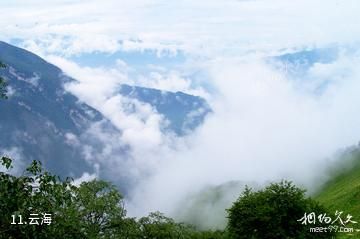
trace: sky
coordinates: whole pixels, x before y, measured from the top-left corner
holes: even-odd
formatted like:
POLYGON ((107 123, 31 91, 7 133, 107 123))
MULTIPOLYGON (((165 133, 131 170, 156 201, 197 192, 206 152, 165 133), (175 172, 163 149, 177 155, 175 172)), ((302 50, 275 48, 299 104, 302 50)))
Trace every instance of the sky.
MULTIPOLYGON (((130 214, 137 216, 156 210, 186 220, 186 212, 179 213, 180 205, 189 208, 199 192, 207 188, 225 184, 232 181, 249 182, 258 185, 284 178, 290 179, 312 191, 328 177, 326 170, 333 154, 339 150, 358 143, 360 133, 360 95, 359 45, 360 35, 359 20, 360 3, 355 0, 317 0, 221 0, 181 0, 177 1, 147 0, 118 1, 114 0, 55 0, 46 2, 38 0, 2 0, 0 4, 0 39, 32 51, 58 66, 79 82, 64 87, 101 112, 123 131, 123 135, 107 137, 95 126, 90 131, 108 141, 107 153, 94 162, 94 167, 102 167, 115 177, 124 167, 116 153, 116 142, 132 145, 131 160, 125 164, 127 173, 133 177, 136 185, 127 199, 130 214), (160 130, 164 120, 151 106, 136 101, 136 111, 129 115, 125 107, 130 100, 115 94, 114 90, 121 83, 137 85, 175 92, 179 91, 203 97, 208 101, 214 111, 198 129, 185 137, 170 136, 160 130), (313 62, 303 65, 298 54, 292 62, 272 61, 275 56, 302 51, 313 62), (322 49, 322 55, 316 59, 310 58, 309 51, 322 49), (322 59, 335 53, 336 57, 327 60, 322 59)), ((223 200, 213 207, 225 208, 236 196, 240 189, 236 187, 225 191, 223 200)), ((202 221, 205 228, 224 223, 224 214, 217 220, 202 221)), ((207 204, 199 214, 209 219, 207 204)), ((97 174, 85 173, 83 178, 95 178, 97 174)))

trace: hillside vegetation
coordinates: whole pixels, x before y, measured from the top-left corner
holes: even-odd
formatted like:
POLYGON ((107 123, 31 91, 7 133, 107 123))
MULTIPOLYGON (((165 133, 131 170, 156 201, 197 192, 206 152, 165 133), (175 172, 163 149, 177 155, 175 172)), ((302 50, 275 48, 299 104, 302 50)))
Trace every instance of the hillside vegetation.
MULTIPOLYGON (((353 220, 358 222, 358 224, 353 224, 354 229, 356 228, 360 228, 360 167, 360 148, 354 148, 348 150, 341 158, 338 164, 331 170, 332 176, 331 180, 328 181, 315 196, 315 199, 327 207, 330 211, 334 213, 337 211, 343 211, 343 216, 349 214, 353 216, 353 220)), ((360 238, 360 232, 356 232, 349 234, 339 233, 339 238, 360 238)))

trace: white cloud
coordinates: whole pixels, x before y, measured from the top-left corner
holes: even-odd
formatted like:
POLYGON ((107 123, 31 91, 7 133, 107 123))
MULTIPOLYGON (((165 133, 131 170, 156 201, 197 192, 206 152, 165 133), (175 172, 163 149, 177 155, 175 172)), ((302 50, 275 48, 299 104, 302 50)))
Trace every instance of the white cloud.
POLYGON ((89 174, 88 172, 84 172, 86 173, 83 173, 81 177, 74 180, 73 185, 78 186, 82 183, 85 182, 91 181, 97 178, 97 175, 95 174, 89 174))
MULTIPOLYGON (((334 43, 346 44, 358 41, 360 37, 360 29, 358 25, 360 5, 356 0, 338 1, 334 0, 322 1, 299 0, 215 1, 199 1, 185 0, 181 1, 147 0, 125 1, 106 0, 102 1, 53 1, 48 3, 38 0, 30 0, 26 3, 17 0, 0 4, 3 13, 0 17, 1 38, 7 40, 14 38, 25 39, 24 45, 59 65, 70 75, 80 80, 77 84, 67 85, 68 89, 84 101, 102 112, 122 133, 103 132, 99 125, 95 125, 87 132, 101 139, 104 145, 96 157, 95 166, 100 164, 115 178, 125 174, 131 175, 137 185, 131 193, 130 214, 137 215, 156 210, 175 214, 177 208, 188 196, 208 186, 221 184, 233 180, 264 182, 287 177, 311 188, 326 174, 321 172, 326 166, 324 159, 340 148, 356 143, 360 134, 359 95, 359 59, 355 56, 344 56, 334 63, 326 64, 315 64, 310 70, 304 81, 293 81, 259 60, 260 55, 267 56, 282 49, 308 47, 319 47, 334 43), (81 67, 60 57, 90 52, 141 51, 145 49, 156 50, 159 56, 165 52, 172 54, 182 50, 193 68, 205 71, 209 77, 208 82, 218 94, 209 97, 214 113, 195 134, 183 139, 163 134, 160 127, 167 122, 148 105, 115 94, 117 86, 122 83, 140 83, 145 86, 171 90, 182 90, 201 95, 208 94, 199 88, 192 88, 192 80, 184 76, 187 66, 177 72, 161 66, 142 79, 130 79, 125 66, 121 61, 116 68, 101 67, 97 68, 81 67), (314 95, 312 91, 326 81, 331 82, 320 95, 314 95), (130 146, 130 156, 126 159, 119 157, 124 145, 130 146)), ((94 157, 94 147, 86 144, 84 151, 90 159, 94 157)))
POLYGON ((181 92, 186 93, 191 95, 200 96, 204 98, 208 98, 211 96, 200 86, 193 86, 193 79, 187 77, 183 77, 179 71, 169 70, 162 70, 158 71, 152 71, 145 75, 140 75, 136 80, 136 84, 144 87, 157 89, 165 91, 176 92, 181 92))
POLYGON ((88 131, 82 136, 85 140, 79 140, 70 134, 66 135, 67 140, 72 143, 83 143, 90 139, 95 139, 96 145, 100 142, 103 146, 96 148, 90 142, 82 146, 84 156, 90 164, 94 164, 99 166, 100 174, 105 175, 116 181, 120 179, 132 180, 136 181, 155 170, 156 164, 154 160, 157 153, 167 147, 168 143, 173 139, 174 135, 164 135, 162 130, 167 124, 165 118, 161 115, 149 104, 141 102, 136 99, 125 97, 118 94, 119 86, 124 83, 132 84, 126 72, 127 68, 123 69, 124 63, 119 62, 118 68, 97 68, 81 67, 76 64, 61 57, 49 56, 48 59, 52 62, 61 66, 67 74, 77 79, 77 82, 71 82, 65 85, 66 89, 77 96, 83 101, 101 112, 120 132, 105 130, 106 122, 102 122, 92 125, 88 131))
MULTIPOLYGON (((345 69, 352 69, 339 80, 337 74, 330 78, 331 84, 320 96, 304 90, 301 82, 293 81, 260 61, 245 62, 241 60, 218 60, 209 65, 210 74, 221 95, 212 102, 214 113, 195 134, 186 139, 186 143, 178 148, 157 155, 163 160, 157 162, 156 173, 142 182, 134 191, 130 212, 136 215, 149 211, 159 210, 174 216, 178 213, 177 208, 188 197, 205 187, 222 184, 234 180, 245 182, 265 183, 271 180, 290 179, 312 191, 327 178, 328 158, 339 149, 355 144, 359 140, 360 128, 359 97, 357 93, 360 88, 358 67, 360 60, 356 57, 348 57, 345 69)), ((339 65, 344 65, 344 60, 340 59, 336 64, 328 64, 328 71, 338 71, 339 65)), ((318 64, 310 71, 315 72, 318 64)), ((205 220, 203 227, 210 224, 205 220)), ((229 196, 234 193, 229 190, 229 196)), ((208 216, 205 210, 204 217, 208 216)))
POLYGON ((161 143, 162 139, 162 135, 160 130, 163 118, 158 114, 154 110, 149 104, 143 103, 137 100, 121 96, 117 92, 121 84, 128 83, 132 83, 128 76, 122 72, 122 69, 106 69, 98 68, 80 67, 74 63, 67 61, 62 58, 53 57, 49 57, 50 60, 62 66, 66 73, 67 73, 79 81, 66 84, 67 89, 79 97, 83 101, 97 109, 109 119, 119 129, 123 131, 122 137, 125 143, 132 145, 136 144, 146 146, 142 141, 149 143, 154 142, 145 147, 153 147, 161 143))
POLYGON ((122 66, 115 68, 107 68, 103 67, 95 68, 85 67, 81 67, 75 63, 64 58, 55 56, 48 56, 47 59, 54 64, 60 66, 66 74, 72 77, 79 82, 71 83, 65 86, 74 93, 84 101, 91 105, 99 104, 99 101, 104 100, 109 97, 113 95, 116 91, 119 85, 126 83, 130 84, 132 83, 128 78, 122 66))
POLYGON ((193 1, 187 0, 172 2, 162 0, 152 1, 147 0, 125 1, 106 0, 102 1, 59 1, 48 3, 38 0, 30 0, 25 3, 19 0, 10 2, 5 2, 0 3, 3 13, 0 19, 3 39, 17 38, 37 40, 40 45, 47 46, 44 50, 50 52, 62 52, 66 54, 77 54, 83 52, 96 51, 111 52, 121 49, 125 50, 138 49, 155 49, 173 52, 179 50, 184 50, 191 54, 204 55, 225 54, 232 55, 253 50, 264 50, 307 45, 321 45, 337 42, 351 42, 360 38, 360 31, 357 25, 358 19, 359 5, 356 0, 336 1, 338 0, 322 1, 298 0, 294 1, 276 0, 238 1, 234 0, 220 1, 193 1))

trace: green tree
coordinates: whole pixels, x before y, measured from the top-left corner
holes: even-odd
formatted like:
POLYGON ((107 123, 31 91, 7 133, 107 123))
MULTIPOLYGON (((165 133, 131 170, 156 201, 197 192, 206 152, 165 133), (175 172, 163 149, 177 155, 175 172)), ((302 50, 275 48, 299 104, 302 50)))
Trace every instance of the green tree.
MULTIPOLYGON (((0 99, 3 98, 5 98, 6 100, 7 96, 7 88, 6 90, 7 85, 5 80, 4 78, 0 76, 0 99)), ((4 64, 0 61, 0 70, 7 67, 6 66, 5 64, 4 64)))
POLYGON ((147 238, 162 239, 184 239, 193 238, 194 229, 188 225, 181 223, 176 223, 173 219, 166 217, 160 212, 149 213, 149 216, 140 218, 138 222, 140 229, 140 238, 147 239, 147 238))
POLYGON ((76 201, 77 211, 80 215, 81 218, 80 225, 83 229, 87 238, 113 238, 113 235, 119 234, 124 229, 123 226, 124 218, 126 214, 123 203, 123 197, 114 186, 107 182, 96 180, 82 183, 79 188, 76 189, 76 201))
POLYGON ((5 170, 0 173, 0 238, 72 238, 76 239, 87 238, 116 238, 125 230, 123 220, 125 213, 123 206, 121 194, 109 183, 97 180, 83 183, 78 187, 74 186, 71 177, 63 180, 43 169, 40 162, 34 161, 25 171, 22 176, 14 176, 9 171, 12 167, 12 160, 6 157, 2 157, 1 162, 5 170), (30 225, 29 218, 35 218, 30 214, 37 215, 38 219, 39 225, 30 225), (44 218, 45 213, 51 216, 51 224, 42 223, 44 218), (18 224, 20 215, 26 224, 18 224), (17 224, 12 224, 15 217, 17 224))
POLYGON ((11 175, 12 159, 3 156, 0 161, 4 169, 0 173, 0 238, 45 238, 96 239, 171 239, 224 239, 222 232, 198 232, 193 227, 183 223, 178 223, 158 212, 152 213, 148 216, 139 219, 133 218, 127 218, 122 196, 114 185, 104 181, 96 180, 81 183, 80 186, 74 186, 71 178, 62 179, 44 170, 40 162, 34 160, 21 176, 11 175), (41 216, 45 213, 51 216, 51 225, 42 224, 41 216), (33 215, 38 215, 38 221, 40 225, 30 225, 29 220, 33 215), (18 224, 20 215, 23 222, 29 222, 26 224, 18 224), (15 219, 17 224, 12 224, 15 219))
POLYGON ((248 186, 239 198, 228 211, 228 228, 231 238, 241 239, 243 238, 260 239, 297 238, 295 239, 320 238, 333 238, 334 233, 318 233, 310 232, 310 227, 322 226, 327 228, 327 225, 319 223, 315 225, 311 224, 304 225, 298 220, 302 218, 304 214, 314 212, 316 216, 327 212, 325 209, 315 201, 305 196, 305 190, 299 189, 290 182, 282 181, 283 182, 270 184, 265 189, 253 192, 248 186))
POLYGON ((215 230, 217 231, 208 230, 210 231, 195 231, 192 236, 191 238, 194 239, 230 239, 229 235, 227 231, 215 230))
POLYGON ((71 184, 71 179, 61 180, 55 176, 43 170, 40 162, 34 161, 25 171, 21 176, 14 176, 8 172, 12 167, 12 160, 6 157, 2 157, 1 160, 6 171, 0 173, 0 211, 1 215, 0 222, 0 238, 56 238, 60 235, 70 238, 83 238, 80 231, 76 226, 77 221, 69 217, 68 211, 74 201, 74 191, 75 187, 71 184), (49 225, 45 223, 41 224, 43 222, 44 214, 48 214, 52 221, 49 225), (32 223, 39 223, 39 225, 34 224, 30 225, 30 218, 37 218, 32 223), (28 224, 18 224, 20 215, 23 222, 28 224), (17 224, 12 224, 14 219, 17 224))

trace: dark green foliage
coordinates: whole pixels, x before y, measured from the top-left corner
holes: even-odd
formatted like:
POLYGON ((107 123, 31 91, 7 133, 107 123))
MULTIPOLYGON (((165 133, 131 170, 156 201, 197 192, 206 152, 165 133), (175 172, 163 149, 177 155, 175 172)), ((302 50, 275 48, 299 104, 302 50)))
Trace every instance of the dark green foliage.
POLYGON ((160 212, 155 212, 146 217, 143 217, 138 220, 139 232, 137 238, 142 239, 152 238, 157 239, 228 239, 227 234, 223 231, 198 231, 192 226, 182 223, 176 223, 173 219, 166 217, 160 212))
MULTIPOLYGON (((68 238, 77 238, 74 236, 70 236, 62 227, 65 222, 63 216, 65 211, 71 203, 72 198, 71 191, 73 188, 69 181, 60 182, 56 177, 42 170, 40 163, 35 161, 28 167, 22 176, 17 177, 7 173, 0 173, 0 178, 1 182, 0 187, 0 209, 2 217, 0 219, 0 238, 48 238, 55 237, 61 233, 68 236, 68 238), (51 225, 11 225, 12 219, 12 215, 16 216, 20 215, 24 218, 29 218, 31 214, 38 214, 39 216, 43 213, 47 213, 52 214, 52 218, 55 223, 51 225)), ((2 161, 8 170, 11 166, 8 158, 3 157, 2 161)), ((70 225, 73 221, 68 222, 70 225)), ((70 229, 70 234, 72 233, 70 229)))
POLYGON ((184 224, 179 223, 175 223, 173 219, 165 217, 164 215, 158 212, 154 212, 156 213, 151 213, 148 217, 144 217, 139 219, 139 223, 141 234, 141 238, 153 238, 184 239, 191 238, 193 230, 192 228, 184 224))
POLYGON ((3 156, 0 160, 5 172, 0 172, 0 238, 40 238, 95 239, 99 238, 108 239, 116 238, 123 239, 194 239, 223 239, 227 238, 225 233, 220 231, 212 232, 213 231, 201 232, 197 231, 191 226, 182 223, 178 223, 158 212, 149 215, 138 220, 134 218, 127 218, 122 196, 114 186, 104 181, 95 180, 83 183, 79 186, 74 186, 70 177, 64 180, 44 170, 40 162, 34 161, 21 176, 14 176, 9 173, 12 167, 12 159, 3 156), (52 223, 48 225, 11 224, 13 214, 17 220, 20 214, 24 221, 29 222, 30 214, 39 214, 39 224, 41 224, 41 217, 43 213, 51 214, 52 223))
POLYGON ((227 231, 222 231, 218 230, 216 231, 203 231, 194 233, 191 238, 196 239, 230 239, 230 237, 227 231))
MULTIPOLYGON (((74 186, 70 178, 63 180, 44 170, 40 162, 34 161, 21 176, 14 176, 9 173, 12 167, 12 159, 3 156, 0 161, 5 171, 0 173, 0 238, 56 238, 93 239, 97 238, 110 239, 114 238, 127 239, 198 239, 263 238, 267 239, 288 238, 330 238, 334 234, 309 232, 309 227, 315 227, 315 225, 303 225, 298 221, 306 213, 314 212, 318 215, 325 212, 324 208, 311 199, 305 197, 304 191, 285 181, 271 185, 262 190, 254 192, 248 187, 228 211, 229 215, 228 231, 198 231, 190 225, 178 223, 158 212, 152 213, 148 216, 138 219, 126 217, 122 196, 114 186, 106 182, 95 180, 83 183, 79 186, 74 186), (34 213, 40 216, 44 213, 51 214, 52 223, 48 225, 12 224, 12 214, 17 218, 20 214, 26 221, 34 213)), ((328 226, 326 225, 316 224, 316 226, 328 226)))
MULTIPOLYGON (((118 223, 124 218, 125 214, 122 203, 122 198, 118 191, 111 185, 105 182, 99 181, 95 181, 84 183, 77 187, 73 186, 70 178, 63 180, 43 170, 40 162, 34 161, 26 170, 22 176, 17 177, 5 172, 0 172, 0 212, 2 216, 0 218, 0 238, 113 238, 109 235, 115 234, 113 224, 118 223), (44 225, 12 225, 12 215, 16 216, 21 215, 25 221, 33 214, 38 214, 41 219, 43 213, 51 214, 52 222, 50 225, 42 224, 44 225)), ((4 157, 0 158, 5 169, 11 169, 11 159, 4 157)))
POLYGON ((94 181, 82 183, 80 187, 76 189, 77 195, 75 204, 77 212, 81 219, 79 223, 79 226, 84 229, 84 232, 87 238, 110 238, 114 235, 119 232, 126 213, 123 206, 122 196, 113 185, 103 181, 94 180, 94 181))
POLYGON ((312 199, 305 197, 305 191, 296 187, 291 182, 283 181, 281 182, 272 184, 262 190, 254 192, 250 188, 246 188, 244 192, 228 211, 228 220, 229 218, 228 228, 231 238, 273 239, 284 238, 332 238, 333 233, 316 233, 308 231, 310 227, 328 227, 324 224, 309 225, 303 225, 298 220, 303 217, 305 213, 315 212, 317 216, 326 212, 325 209, 312 199))
MULTIPOLYGON (((7 96, 7 88, 6 90, 7 85, 4 78, 0 76, 0 99, 3 98, 5 98, 6 100, 7 96)), ((3 64, 0 60, 0 71, 1 69, 6 67, 5 64, 3 64)))

